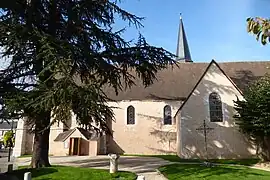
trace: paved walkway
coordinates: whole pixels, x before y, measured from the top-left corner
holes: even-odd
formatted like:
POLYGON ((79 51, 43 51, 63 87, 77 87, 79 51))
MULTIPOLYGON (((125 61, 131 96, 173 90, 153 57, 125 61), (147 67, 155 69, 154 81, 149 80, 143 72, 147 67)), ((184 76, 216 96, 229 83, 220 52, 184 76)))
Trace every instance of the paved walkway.
MULTIPOLYGON (((128 171, 136 173, 138 175, 144 175, 146 180, 168 180, 163 175, 158 173, 157 170, 160 166, 176 163, 177 164, 200 164, 196 162, 171 162, 158 158, 151 157, 121 156, 119 160, 119 171, 128 171)), ((83 167, 87 167, 101 169, 109 169, 109 158, 106 156, 88 157, 90 156, 73 156, 55 157, 51 156, 50 159, 51 164, 66 165, 70 166, 83 167)), ((31 158, 21 158, 16 160, 16 165, 20 166, 25 165, 29 165, 31 158)), ((263 167, 259 167, 255 165, 256 166, 249 166, 247 167, 258 169, 270 171, 270 168, 263 167)), ((243 166, 241 165, 230 165, 233 166, 243 166)))
MULTIPOLYGON (((138 175, 144 175, 146 180, 164 180, 168 179, 166 178, 161 174, 157 172, 157 169, 161 166, 173 163, 159 158, 149 157, 141 157, 125 156, 121 156, 119 160, 119 170, 122 171, 128 171, 136 173, 138 175)), ((71 156, 65 157, 67 156, 63 157, 50 157, 50 163, 53 164, 65 165, 81 167, 87 167, 101 169, 109 169, 109 158, 106 156, 88 157, 90 156, 71 156)), ((20 158, 16 161, 18 166, 27 165, 31 164, 30 163, 30 158, 20 158)))

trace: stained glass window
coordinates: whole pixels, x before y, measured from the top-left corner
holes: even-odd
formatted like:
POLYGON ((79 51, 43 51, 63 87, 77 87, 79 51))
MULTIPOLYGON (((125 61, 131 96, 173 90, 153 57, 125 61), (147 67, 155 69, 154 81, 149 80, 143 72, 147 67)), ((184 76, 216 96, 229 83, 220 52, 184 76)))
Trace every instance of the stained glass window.
POLYGON ((171 108, 169 105, 167 105, 165 106, 163 111, 164 115, 163 122, 164 120, 164 125, 171 125, 172 123, 171 108))
POLYGON ((209 103, 210 117, 210 121, 213 122, 222 122, 223 120, 222 106, 222 102, 220 97, 218 93, 214 92, 209 95, 209 103))
POLYGON ((133 106, 129 106, 127 109, 127 124, 135 124, 135 108, 133 106))

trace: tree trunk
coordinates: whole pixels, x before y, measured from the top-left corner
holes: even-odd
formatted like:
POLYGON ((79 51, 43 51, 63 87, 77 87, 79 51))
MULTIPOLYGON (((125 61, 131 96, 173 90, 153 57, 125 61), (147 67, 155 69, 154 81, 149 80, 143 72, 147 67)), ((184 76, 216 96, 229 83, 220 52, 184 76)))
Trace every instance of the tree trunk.
POLYGON ((266 135, 263 139, 262 146, 262 153, 261 151, 262 159, 265 161, 270 161, 270 137, 266 137, 266 135))
POLYGON ((31 163, 31 167, 34 168, 44 167, 48 167, 50 166, 48 154, 49 154, 49 138, 50 128, 48 127, 50 123, 50 112, 44 112, 39 114, 40 119, 36 119, 35 128, 35 133, 33 151, 31 163))
MULTIPOLYGON (((31 166, 33 168, 46 167, 50 166, 48 155, 49 153, 49 142, 50 126, 49 128, 50 120, 50 111, 46 112, 47 111, 42 111, 44 112, 39 113, 36 119, 35 124, 35 133, 33 151, 31 166)), ((39 74, 39 80, 42 82, 49 88, 53 87, 53 82, 50 78, 52 74, 51 70, 46 70, 41 76, 40 73, 45 69, 43 68, 48 67, 49 62, 47 60, 39 58, 34 67, 36 74, 39 74)), ((57 1, 53 0, 50 0, 49 3, 49 8, 48 6, 49 11, 50 19, 48 23, 48 34, 49 34, 54 37, 56 36, 56 21, 60 21, 57 18, 57 1)), ((39 53, 43 44, 39 41, 36 45, 36 49, 37 53, 39 53)), ((38 7, 40 3, 43 3, 41 1, 37 1, 35 5, 38 7)), ((42 29, 42 23, 41 23, 39 28, 42 29)))

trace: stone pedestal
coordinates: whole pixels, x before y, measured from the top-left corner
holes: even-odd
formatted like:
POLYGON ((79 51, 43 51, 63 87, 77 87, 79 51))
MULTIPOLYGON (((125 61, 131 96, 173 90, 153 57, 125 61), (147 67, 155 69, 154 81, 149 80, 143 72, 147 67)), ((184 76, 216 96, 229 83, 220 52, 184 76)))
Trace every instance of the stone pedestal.
POLYGON ((118 160, 120 156, 116 154, 108 154, 108 155, 110 159, 110 173, 114 173, 118 172, 118 160))
POLYGON ((31 180, 31 172, 27 172, 25 173, 24 174, 24 180, 31 180))
POLYGON ((137 178, 137 180, 145 180, 145 177, 143 175, 139 175, 137 178))

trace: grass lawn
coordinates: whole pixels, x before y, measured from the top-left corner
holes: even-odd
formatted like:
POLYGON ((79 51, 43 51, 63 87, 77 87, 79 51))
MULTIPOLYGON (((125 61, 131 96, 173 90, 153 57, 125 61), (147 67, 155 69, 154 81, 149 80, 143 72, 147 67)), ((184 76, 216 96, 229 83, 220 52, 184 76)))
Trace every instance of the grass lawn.
POLYGON ((199 164, 171 164, 173 165, 168 165, 160 167, 159 170, 161 172, 170 180, 269 180, 270 178, 270 172, 264 171, 262 170, 252 169, 248 167, 240 166, 230 166, 226 165, 211 167, 206 167, 199 164))
MULTIPOLYGON (((32 154, 25 154, 18 157, 19 158, 23 158, 32 157, 32 154)), ((49 156, 54 156, 51 154, 49 154, 49 156)))
POLYGON ((130 172, 119 172, 115 174, 110 174, 108 170, 104 170, 87 168, 72 167, 64 166, 51 166, 53 167, 49 167, 37 169, 31 169, 23 168, 15 171, 11 173, 8 174, 13 175, 14 175, 20 179, 21 180, 23 180, 24 173, 27 172, 31 172, 32 174, 32 179, 35 180, 91 180, 111 180, 115 179, 130 180, 134 180, 136 179, 136 175, 130 172))
POLYGON ((24 154, 26 155, 22 155, 16 158, 21 158, 32 157, 32 155, 30 154, 24 154))
MULTIPOLYGON (((228 164, 246 165, 247 166, 253 165, 259 162, 260 160, 255 158, 253 159, 209 159, 208 161, 213 163, 228 164)), ((167 160, 173 162, 202 162, 205 160, 195 159, 182 159, 180 158, 176 155, 130 155, 128 156, 133 156, 150 157, 154 157, 161 158, 165 160, 167 160)), ((125 156, 127 156, 126 154, 125 156)))

